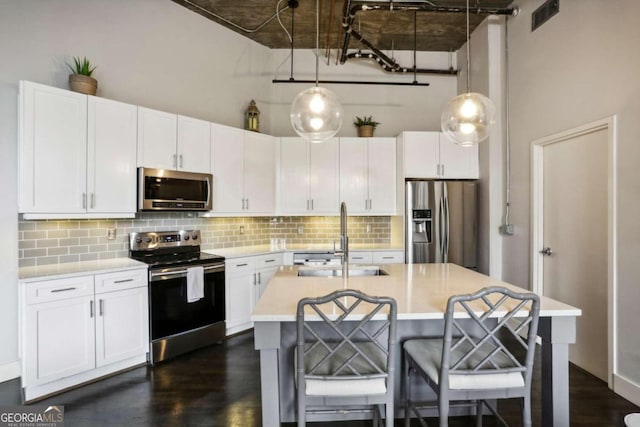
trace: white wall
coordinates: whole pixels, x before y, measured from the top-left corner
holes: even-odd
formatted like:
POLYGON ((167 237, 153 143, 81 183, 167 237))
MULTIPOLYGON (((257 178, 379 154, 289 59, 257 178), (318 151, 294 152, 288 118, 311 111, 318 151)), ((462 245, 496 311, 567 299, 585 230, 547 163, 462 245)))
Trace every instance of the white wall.
POLYGON ((23 79, 68 89, 68 69, 65 65, 74 56, 85 56, 98 66, 93 76, 98 80, 98 96, 212 121, 236 127, 243 127, 243 114, 251 99, 255 99, 265 116, 269 115, 268 106, 270 82, 270 50, 207 19, 169 0, 54 0, 50 1, 28 0, 0 0, 0 57, 2 61, 0 80, 10 83, 23 79))
POLYGON ((516 235, 504 240, 504 280, 515 283, 530 283, 530 230, 531 144, 533 140, 616 114, 618 121, 617 146, 618 212, 617 249, 618 307, 618 375, 636 384, 635 396, 627 396, 640 404, 640 334, 636 331, 640 320, 638 305, 640 301, 640 226, 638 220, 640 216, 640 142, 640 52, 638 45, 640 34, 637 18, 640 14, 640 2, 633 0, 619 0, 613 8, 610 3, 597 0, 563 1, 560 13, 534 32, 530 32, 531 14, 543 0, 523 0, 517 2, 522 11, 516 18, 509 18, 511 130, 512 152, 512 218, 516 226, 516 235))
MULTIPOLYGON (((16 153, 16 109, 18 80, 26 79, 67 89, 68 70, 65 65, 74 56, 86 56, 98 67, 94 75, 99 81, 98 96, 177 113, 243 128, 243 114, 250 100, 254 98, 265 116, 269 115, 271 51, 168 0, 51 0, 0 0, 0 133, 0 181, 3 187, 3 201, 0 205, 0 234, 9 238, 0 248, 0 377, 0 381, 18 375, 17 312, 17 246, 17 238, 16 153)), ((269 132, 267 121, 263 130, 269 132)))

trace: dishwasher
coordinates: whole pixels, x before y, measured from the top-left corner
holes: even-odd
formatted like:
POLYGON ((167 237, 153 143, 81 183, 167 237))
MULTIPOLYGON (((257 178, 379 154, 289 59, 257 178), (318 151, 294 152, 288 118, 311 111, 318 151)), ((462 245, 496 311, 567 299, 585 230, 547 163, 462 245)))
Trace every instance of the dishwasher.
POLYGON ((330 251, 306 251, 304 252, 295 252, 293 255, 293 265, 320 266, 341 265, 341 257, 337 255, 330 251))

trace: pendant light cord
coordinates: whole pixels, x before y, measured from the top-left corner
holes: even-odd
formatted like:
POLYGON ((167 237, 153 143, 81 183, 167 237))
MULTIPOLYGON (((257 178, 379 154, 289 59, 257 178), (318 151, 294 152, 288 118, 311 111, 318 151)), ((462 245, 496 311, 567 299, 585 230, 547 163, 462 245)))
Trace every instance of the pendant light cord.
POLYGON ((470 93, 470 29, 469 6, 469 0, 466 0, 466 29, 467 47, 466 51, 467 71, 467 93, 470 93))
POLYGON ((319 60, 318 56, 319 48, 319 0, 316 0, 316 42, 315 57, 316 82, 315 84, 317 88, 319 84, 319 60))

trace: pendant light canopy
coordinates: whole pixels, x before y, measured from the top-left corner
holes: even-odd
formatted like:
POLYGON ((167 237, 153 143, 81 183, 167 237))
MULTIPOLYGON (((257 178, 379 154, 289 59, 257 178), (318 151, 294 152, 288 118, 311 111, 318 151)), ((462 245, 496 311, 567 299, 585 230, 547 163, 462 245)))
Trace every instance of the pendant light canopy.
POLYGON ((341 127, 343 118, 343 109, 336 95, 332 91, 318 86, 319 54, 319 1, 316 0, 316 49, 315 53, 316 57, 316 85, 298 94, 292 103, 290 113, 290 118, 292 126, 296 133, 305 139, 313 143, 320 143, 332 137, 338 132, 341 127))
POLYGON ((469 12, 469 0, 467 0, 466 5, 467 55, 467 93, 459 95, 451 99, 443 111, 441 117, 441 127, 443 132, 454 142, 463 146, 472 146, 486 139, 489 135, 492 126, 495 122, 495 107, 492 101, 484 95, 470 91, 470 57, 469 12))

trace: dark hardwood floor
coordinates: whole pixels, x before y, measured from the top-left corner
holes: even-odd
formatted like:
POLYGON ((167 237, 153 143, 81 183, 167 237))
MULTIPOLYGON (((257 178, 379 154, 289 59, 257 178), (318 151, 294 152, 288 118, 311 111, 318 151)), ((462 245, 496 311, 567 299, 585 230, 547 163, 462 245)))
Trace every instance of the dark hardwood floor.
MULTIPOLYGON (((65 426, 214 426, 257 427, 261 425, 260 379, 258 354, 253 348, 253 333, 247 333, 232 337, 221 344, 191 353, 152 368, 142 367, 70 391, 37 403, 43 405, 65 405, 65 426)), ((624 426, 623 417, 630 412, 640 412, 640 408, 611 392, 605 383, 576 367, 570 366, 570 383, 571 427, 624 426)), ((19 380, 13 380, 0 384, 0 405, 20 404, 19 380)), ((520 426, 519 403, 515 400, 499 402, 499 411, 512 426, 520 426)), ((369 426, 371 422, 349 422, 345 423, 312 423, 313 426, 369 426)), ((473 418, 451 418, 450 426, 475 426, 473 418)), ((539 397, 533 401, 534 426, 541 426, 539 397)), ((533 396, 539 395, 540 367, 536 364, 533 396)), ((484 426, 497 425, 491 416, 486 416, 484 426)), ((438 426, 437 420, 433 420, 429 425, 438 426)), ((396 420, 396 426, 402 425, 401 420, 396 420)))

